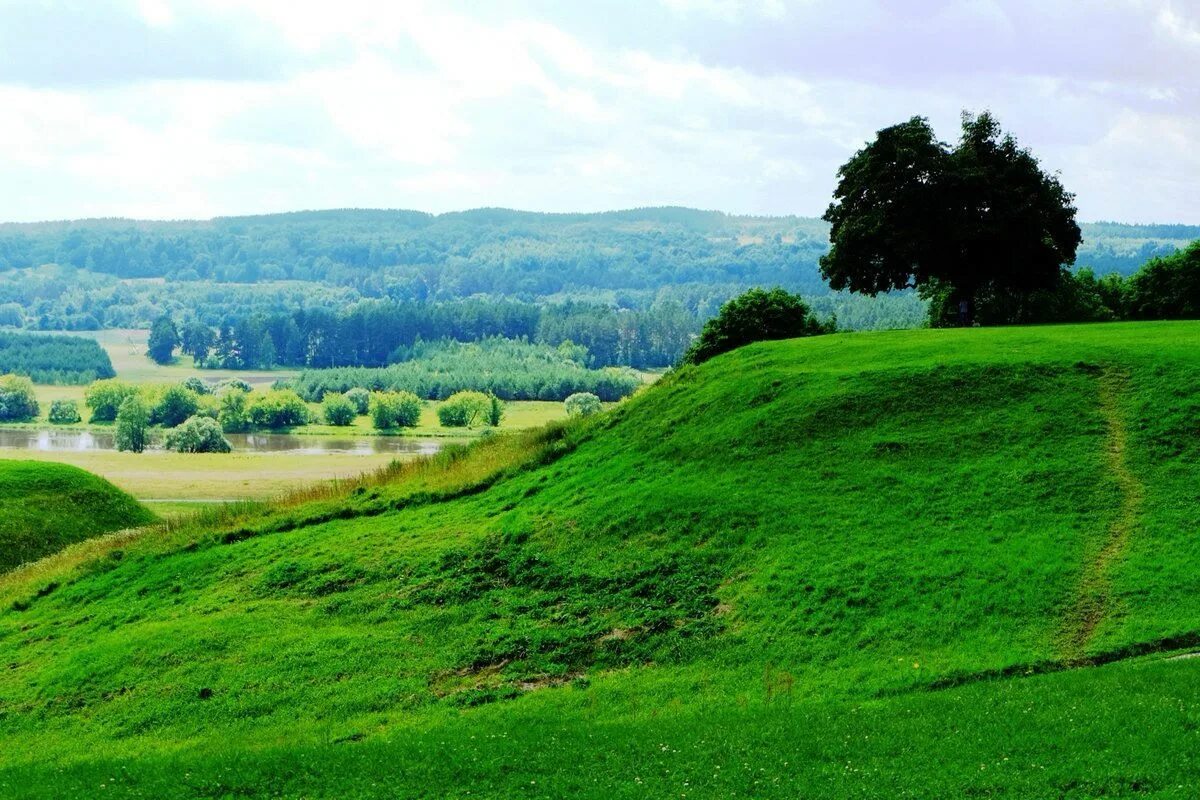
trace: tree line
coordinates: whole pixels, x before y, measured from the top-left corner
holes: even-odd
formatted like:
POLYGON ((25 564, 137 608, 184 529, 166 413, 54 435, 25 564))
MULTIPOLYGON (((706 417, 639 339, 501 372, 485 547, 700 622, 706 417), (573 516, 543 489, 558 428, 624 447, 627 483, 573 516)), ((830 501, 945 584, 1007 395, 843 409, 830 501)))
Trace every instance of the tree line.
POLYGON ((643 382, 635 372, 624 368, 591 369, 586 366, 587 352, 582 346, 565 344, 555 347, 522 341, 493 338, 474 343, 444 342, 422 343, 413 348, 410 360, 380 368, 350 367, 305 370, 295 378, 282 383, 309 401, 318 402, 328 393, 344 393, 356 388, 372 391, 407 391, 425 399, 444 399, 460 391, 469 390, 494 395, 503 400, 564 400, 572 394, 583 392, 595 394, 604 401, 614 401, 633 393, 643 382))

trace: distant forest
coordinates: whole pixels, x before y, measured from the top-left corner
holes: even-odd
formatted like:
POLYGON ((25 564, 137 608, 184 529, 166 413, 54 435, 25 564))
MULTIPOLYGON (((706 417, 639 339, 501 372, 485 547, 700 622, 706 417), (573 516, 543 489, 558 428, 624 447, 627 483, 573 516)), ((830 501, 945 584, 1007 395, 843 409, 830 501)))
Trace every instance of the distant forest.
MULTIPOLYGON (((592 365, 659 366, 674 362, 700 327, 729 298, 752 286, 779 286, 804 295, 817 313, 849 329, 913 327, 926 321, 926 304, 909 291, 873 298, 831 292, 818 272, 818 259, 828 248, 826 223, 803 217, 750 217, 680 208, 652 208, 592 214, 548 214, 489 209, 434 215, 411 211, 339 210, 172 222, 144 222, 116 219, 0 225, 0 325, 45 330, 145 327, 166 312, 182 326, 192 320, 216 330, 283 325, 287 315, 302 333, 330 326, 321 315, 334 314, 352 324, 377 312, 380 302, 412 313, 396 326, 409 331, 376 344, 389 350, 419 338, 473 341, 486 336, 524 337, 553 347, 567 340, 587 345, 592 365), (478 309, 504 300, 507 315, 501 325, 477 323, 478 309)), ((1086 224, 1076 266, 1129 275, 1154 256, 1169 255, 1200 236, 1200 226, 1086 224)), ((346 364, 345 357, 328 358, 305 336, 305 343, 276 347, 285 364, 346 364)), ((355 365, 381 363, 379 352, 355 365)))
POLYGON ((40 384, 86 384, 98 379, 114 377, 115 373, 109 356, 94 339, 64 335, 41 335, 10 331, 0 331, 0 374, 17 374, 26 376, 40 384))

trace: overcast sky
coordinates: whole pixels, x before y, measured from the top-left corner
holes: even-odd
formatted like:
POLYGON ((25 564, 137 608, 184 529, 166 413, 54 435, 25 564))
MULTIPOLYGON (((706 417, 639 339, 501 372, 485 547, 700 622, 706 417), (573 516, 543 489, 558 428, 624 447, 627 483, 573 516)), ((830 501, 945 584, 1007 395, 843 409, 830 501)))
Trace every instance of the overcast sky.
POLYGON ((393 207, 440 211, 486 206, 561 211, 676 204, 741 213, 820 215, 828 203, 837 167, 881 127, 918 115, 930 117, 943 140, 955 138, 960 110, 990 109, 1076 193, 1081 219, 1200 223, 1200 0, 695 0, 430 2, 342 0, 0 0, 0 220, 32 220, 88 216, 193 217, 330 207, 393 207))

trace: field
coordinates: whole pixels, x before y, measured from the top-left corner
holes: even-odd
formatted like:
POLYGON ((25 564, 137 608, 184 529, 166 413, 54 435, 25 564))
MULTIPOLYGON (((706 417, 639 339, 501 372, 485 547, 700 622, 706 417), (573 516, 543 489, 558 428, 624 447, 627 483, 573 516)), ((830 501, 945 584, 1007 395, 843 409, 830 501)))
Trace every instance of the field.
POLYGON ((1200 448, 1200 324, 1164 323, 850 334, 751 346, 673 375, 598 419, 499 437, 361 482, 125 538, 78 548, 0 579, 0 647, 17 654, 0 676, 0 789, 13 797, 103 796, 454 797, 1188 797, 1199 780, 1200 659, 1182 658, 1200 645, 1195 497, 1200 448))
MULTIPOLYGON (((100 451, 39 451, 0 449, 0 459, 31 459, 69 463, 101 475, 163 514, 190 511, 213 503, 274 497, 315 482, 348 479, 380 468, 399 456, 383 454, 246 453, 193 455, 155 452, 141 455, 100 451)), ((200 370, 193 367, 189 356, 180 357, 177 363, 158 366, 145 355, 147 330, 107 330, 81 332, 77 335, 97 338, 108 353, 119 378, 136 383, 174 383, 196 375, 209 380, 238 377, 256 386, 256 391, 265 390, 276 380, 296 374, 288 370, 258 371, 200 370)), ((509 431, 536 427, 566 416, 561 402, 516 401, 507 404, 500 429, 509 431)), ((459 440, 480 435, 480 430, 447 429, 438 424, 436 402, 425 405, 420 426, 406 431, 405 436, 459 440)), ((38 385, 35 390, 42 410, 36 425, 49 427, 46 417, 53 399, 75 399, 83 409, 84 386, 38 385)), ((356 437, 379 435, 362 416, 349 429, 315 424, 291 431, 297 435, 356 437)), ((82 424, 54 428, 107 430, 111 426, 82 424)), ((29 423, 6 423, 5 427, 29 427, 29 423)), ((315 414, 320 406, 309 405, 315 414)))

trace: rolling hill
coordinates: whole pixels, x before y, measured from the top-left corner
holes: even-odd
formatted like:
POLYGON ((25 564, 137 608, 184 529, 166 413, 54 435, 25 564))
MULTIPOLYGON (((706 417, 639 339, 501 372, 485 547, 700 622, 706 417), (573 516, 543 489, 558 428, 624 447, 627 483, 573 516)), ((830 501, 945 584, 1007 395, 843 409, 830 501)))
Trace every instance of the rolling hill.
POLYGON ((0 460, 0 572, 62 549, 68 545, 105 533, 146 524, 154 520, 154 515, 135 500, 104 479, 76 467, 50 462, 0 460))
POLYGON ((0 579, 0 795, 19 797, 171 797, 1015 797, 1184 796, 1200 777, 1200 659, 1178 658, 1200 645, 1200 583, 1196 493, 1200 442, 1200 324, 1161 323, 847 334, 754 345, 680 371, 599 418, 519 436, 501 436, 334 491, 316 490, 271 507, 242 508, 119 543, 79 547, 0 579))

